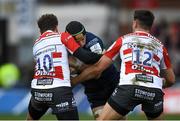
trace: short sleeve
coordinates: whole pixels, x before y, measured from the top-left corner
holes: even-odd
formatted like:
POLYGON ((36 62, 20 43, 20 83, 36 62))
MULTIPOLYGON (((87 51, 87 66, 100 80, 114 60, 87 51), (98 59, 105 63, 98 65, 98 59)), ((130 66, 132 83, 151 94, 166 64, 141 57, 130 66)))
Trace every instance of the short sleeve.
POLYGON ((66 47, 71 54, 72 54, 80 47, 76 42, 72 36, 68 33, 67 32, 63 32, 62 34, 61 32, 61 40, 62 42, 66 47))
POLYGON ((108 49, 105 53, 104 55, 105 55, 111 59, 113 60, 118 54, 119 51, 122 45, 122 38, 121 37, 117 39, 108 49))
POLYGON ((162 69, 166 69, 171 68, 171 64, 169 56, 166 48, 164 46, 163 49, 163 57, 160 64, 160 68, 162 69))

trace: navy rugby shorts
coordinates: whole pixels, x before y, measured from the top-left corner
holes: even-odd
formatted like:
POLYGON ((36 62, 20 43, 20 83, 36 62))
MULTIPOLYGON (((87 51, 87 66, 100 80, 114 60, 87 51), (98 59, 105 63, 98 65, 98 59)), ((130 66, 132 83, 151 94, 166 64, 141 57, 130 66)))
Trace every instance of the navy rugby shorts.
POLYGON ((155 88, 151 88, 142 86, 134 85, 119 85, 114 91, 108 101, 108 104, 117 112, 122 115, 126 115, 127 114, 134 109, 137 105, 141 104, 142 105, 142 109, 145 113, 147 117, 149 117, 154 118, 159 116, 163 111, 163 98, 164 94, 161 89, 155 88))
POLYGON ((41 118, 46 112, 50 107, 52 109, 52 113, 55 114, 58 120, 78 120, 79 118, 76 103, 74 99, 71 87, 57 87, 59 88, 45 89, 32 89, 31 92, 32 96, 30 101, 28 109, 31 116, 34 120, 37 120, 41 118))
POLYGON ((104 87, 100 87, 97 89, 86 89, 85 87, 85 93, 87 96, 88 100, 90 103, 90 105, 92 109, 97 107, 105 105, 105 104, 110 97, 116 87, 118 83, 112 83, 114 84, 104 85, 104 87))

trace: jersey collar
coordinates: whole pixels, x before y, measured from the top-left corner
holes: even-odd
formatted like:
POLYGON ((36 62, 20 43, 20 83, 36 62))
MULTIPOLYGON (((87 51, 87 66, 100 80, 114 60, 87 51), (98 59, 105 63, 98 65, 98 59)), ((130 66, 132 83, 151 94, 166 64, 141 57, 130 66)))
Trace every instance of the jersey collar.
POLYGON ((150 33, 143 31, 138 31, 140 30, 134 32, 137 33, 143 33, 148 34, 150 33))

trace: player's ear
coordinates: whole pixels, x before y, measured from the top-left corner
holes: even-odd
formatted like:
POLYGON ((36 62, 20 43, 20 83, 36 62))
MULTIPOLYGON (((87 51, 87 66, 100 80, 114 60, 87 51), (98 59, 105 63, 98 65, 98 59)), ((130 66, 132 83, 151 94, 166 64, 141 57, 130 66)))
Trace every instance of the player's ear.
POLYGON ((138 25, 137 20, 133 20, 132 24, 132 28, 134 32, 135 30, 136 29, 138 25))
POLYGON ((137 22, 139 21, 135 20, 133 22, 134 28, 137 28, 137 24, 139 24, 137 22))
POLYGON ((58 33, 58 27, 57 25, 54 31, 58 33))

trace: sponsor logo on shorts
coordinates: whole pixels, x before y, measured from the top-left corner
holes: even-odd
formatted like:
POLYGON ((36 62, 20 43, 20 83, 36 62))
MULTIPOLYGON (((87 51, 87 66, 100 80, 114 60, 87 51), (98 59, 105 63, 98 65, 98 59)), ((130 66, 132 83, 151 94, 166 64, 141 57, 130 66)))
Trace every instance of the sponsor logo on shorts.
POLYGON ((115 88, 114 93, 113 91, 112 96, 115 96, 117 93, 117 88, 115 88))
POLYGON ((76 107, 76 102, 74 98, 72 98, 72 107, 76 107))
POLYGON ((143 90, 139 89, 135 89, 135 90, 134 94, 135 92, 134 96, 138 98, 149 100, 154 100, 154 98, 156 94, 152 92, 150 92, 143 90))
POLYGON ((69 106, 69 103, 67 102, 63 102, 61 103, 56 105, 56 107, 59 107, 63 108, 69 106))
POLYGON ((69 102, 65 101, 66 102, 61 102, 61 103, 56 105, 56 108, 58 112, 64 112, 70 109, 70 105, 69 102))
POLYGON ((72 100, 62 102, 58 104, 56 104, 56 108, 58 112, 64 112, 68 110, 74 109, 76 107, 76 103, 73 97, 72 100))
POLYGON ((164 102, 160 101, 153 106, 158 107, 162 105, 163 103, 164 102))
POLYGON ((44 93, 38 92, 34 92, 34 94, 35 100, 40 101, 52 101, 53 99, 53 93, 44 93))

